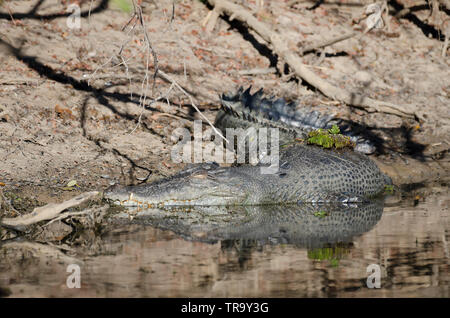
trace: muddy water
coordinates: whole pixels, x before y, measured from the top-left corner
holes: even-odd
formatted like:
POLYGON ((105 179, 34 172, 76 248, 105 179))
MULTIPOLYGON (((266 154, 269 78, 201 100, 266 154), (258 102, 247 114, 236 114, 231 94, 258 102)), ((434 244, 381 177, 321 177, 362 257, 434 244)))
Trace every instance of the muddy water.
POLYGON ((428 197, 414 205, 412 199, 363 210, 372 217, 361 217, 360 210, 344 209, 333 214, 320 208, 315 212, 295 211, 278 223, 276 213, 268 212, 269 218, 254 220, 250 217, 254 211, 250 210, 239 224, 246 223, 249 227, 241 229, 232 224, 225 228, 216 225, 226 223, 219 212, 207 229, 194 222, 187 227, 179 217, 149 221, 122 222, 84 246, 70 246, 71 250, 63 251, 47 244, 43 245, 34 242, 26 247, 22 241, 3 246, 0 251, 0 295, 15 297, 200 297, 450 297, 450 219, 448 190, 428 197), (80 269, 81 288, 68 289, 66 280, 71 274, 66 271, 69 264, 78 264, 80 269), (380 288, 367 288, 367 267, 374 263, 380 267, 380 288), (315 230, 306 235, 305 223, 315 230), (271 224, 277 223, 276 227, 263 225, 266 219, 271 224), (331 235, 322 235, 331 231, 331 235))

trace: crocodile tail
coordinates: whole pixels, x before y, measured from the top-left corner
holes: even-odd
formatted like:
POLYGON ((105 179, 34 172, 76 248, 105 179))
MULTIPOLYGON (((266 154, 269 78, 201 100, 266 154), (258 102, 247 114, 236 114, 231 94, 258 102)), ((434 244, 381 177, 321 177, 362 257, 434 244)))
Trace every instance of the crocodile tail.
POLYGON ((298 104, 295 102, 287 102, 282 98, 268 97, 264 97, 263 88, 251 95, 251 85, 245 90, 241 86, 235 94, 223 94, 221 98, 222 104, 222 109, 229 114, 244 120, 257 121, 269 121, 282 123, 288 127, 293 128, 304 133, 320 128, 324 129, 328 129, 335 125, 339 126, 341 133, 349 137, 355 144, 355 150, 367 154, 371 154, 377 149, 372 142, 355 132, 355 126, 344 120, 335 117, 331 114, 323 114, 309 107, 304 107, 297 109, 298 104))

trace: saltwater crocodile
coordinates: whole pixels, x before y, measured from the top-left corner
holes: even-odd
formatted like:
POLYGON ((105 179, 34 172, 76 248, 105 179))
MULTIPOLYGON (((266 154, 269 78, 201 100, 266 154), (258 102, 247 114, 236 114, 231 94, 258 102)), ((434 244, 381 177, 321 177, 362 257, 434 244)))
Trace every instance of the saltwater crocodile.
MULTIPOLYGON (((148 184, 127 187, 115 185, 105 191, 104 196, 117 204, 129 206, 155 207, 201 205, 245 205, 288 204, 302 202, 346 202, 366 200, 377 196, 383 192, 386 184, 392 184, 391 180, 381 172, 373 161, 360 152, 347 149, 339 150, 326 149, 294 142, 294 138, 303 137, 312 129, 329 127, 339 122, 330 116, 324 116, 315 111, 305 110, 296 111, 295 104, 288 104, 282 99, 270 99, 262 98, 262 90, 253 95, 240 89, 236 95, 222 95, 222 110, 218 113, 215 125, 223 131, 228 127, 234 128, 263 127, 279 128, 281 143, 290 141, 289 145, 280 149, 278 173, 262 174, 261 169, 265 164, 222 167, 214 163, 197 164, 173 176, 148 184)), ((344 128, 342 133, 347 133, 355 142, 356 148, 365 152, 370 152, 372 147, 369 142, 356 136, 344 128)))

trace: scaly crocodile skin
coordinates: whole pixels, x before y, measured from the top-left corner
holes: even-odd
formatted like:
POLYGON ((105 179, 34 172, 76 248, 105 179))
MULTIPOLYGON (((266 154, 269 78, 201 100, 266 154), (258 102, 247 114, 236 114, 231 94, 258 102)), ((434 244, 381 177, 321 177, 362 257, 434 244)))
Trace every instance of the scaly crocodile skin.
MULTIPOLYGON (((201 205, 246 205, 289 204, 301 202, 343 202, 360 201, 370 199, 382 193, 386 184, 392 184, 391 180, 380 171, 374 162, 361 153, 347 149, 338 151, 294 143, 280 149, 279 166, 278 172, 273 174, 261 174, 262 163, 255 166, 245 165, 222 168, 215 164, 198 164, 176 175, 148 184, 125 187, 116 185, 105 191, 104 196, 117 204, 128 206, 155 207, 201 205)), ((275 114, 281 114, 287 106, 278 100, 271 104, 280 105, 277 110, 272 110, 266 105, 271 103, 261 99, 259 92, 253 95, 240 90, 235 97, 223 97, 223 106, 229 110, 218 114, 216 122, 221 122, 220 128, 225 128, 232 118, 239 118, 232 125, 250 123, 254 125, 276 127, 281 117, 274 118, 275 114), (230 106, 231 102, 249 106, 254 116, 259 109, 265 109, 264 120, 248 120, 249 112, 243 117, 235 106, 230 106), (260 106, 255 105, 256 101, 260 101, 260 106)), ((304 119, 304 122, 313 123, 325 128, 329 120, 320 121, 314 113, 312 118, 304 119)), ((298 130, 293 129, 293 136, 287 128, 281 129, 287 133, 281 136, 287 140, 296 136, 298 130)))

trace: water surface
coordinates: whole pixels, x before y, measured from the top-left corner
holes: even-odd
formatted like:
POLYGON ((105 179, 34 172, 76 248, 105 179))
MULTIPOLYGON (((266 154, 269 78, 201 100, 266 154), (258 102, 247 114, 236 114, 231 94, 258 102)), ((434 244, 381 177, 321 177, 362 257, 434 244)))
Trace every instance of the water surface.
POLYGON ((150 218, 122 219, 100 236, 92 236, 81 245, 72 244, 67 251, 60 247, 33 242, 31 246, 4 244, 0 251, 0 295, 14 297, 256 297, 450 297, 449 257, 450 221, 448 192, 431 196, 415 205, 410 200, 383 207, 383 202, 365 206, 336 208, 318 207, 289 209, 281 206, 259 211, 255 208, 234 212, 233 217, 222 210, 181 213, 172 211, 169 217, 163 212, 150 218), (67 266, 73 263, 80 265, 81 289, 67 288, 67 266), (367 267, 372 264, 380 265, 381 272, 381 289, 367 288, 367 267), (206 227, 202 221, 202 213, 210 215, 206 227))

